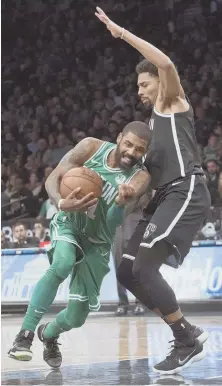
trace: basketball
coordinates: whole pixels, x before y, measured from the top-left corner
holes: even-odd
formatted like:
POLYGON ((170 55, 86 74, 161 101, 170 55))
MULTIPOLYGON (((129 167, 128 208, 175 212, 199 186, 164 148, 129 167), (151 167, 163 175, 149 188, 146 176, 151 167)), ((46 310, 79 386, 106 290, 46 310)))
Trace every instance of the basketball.
POLYGON ((66 198, 70 193, 79 187, 81 187, 81 191, 77 194, 76 198, 81 198, 89 193, 93 192, 95 197, 96 198, 100 198, 102 194, 103 182, 99 175, 94 171, 85 167, 78 167, 70 170, 64 175, 61 181, 60 188, 60 193, 62 198, 66 198))

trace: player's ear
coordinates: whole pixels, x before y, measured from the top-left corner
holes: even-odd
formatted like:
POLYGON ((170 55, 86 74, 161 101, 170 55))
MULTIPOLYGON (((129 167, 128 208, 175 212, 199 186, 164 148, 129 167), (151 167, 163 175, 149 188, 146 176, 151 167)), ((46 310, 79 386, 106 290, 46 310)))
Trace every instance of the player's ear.
POLYGON ((117 143, 118 146, 121 141, 123 136, 123 135, 124 134, 120 133, 119 134, 116 141, 117 143))

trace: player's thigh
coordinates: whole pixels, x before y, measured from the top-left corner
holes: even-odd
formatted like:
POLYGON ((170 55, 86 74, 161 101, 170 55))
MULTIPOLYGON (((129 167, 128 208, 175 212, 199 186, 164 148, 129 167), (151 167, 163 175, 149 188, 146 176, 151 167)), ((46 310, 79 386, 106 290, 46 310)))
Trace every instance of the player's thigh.
POLYGON ((176 188, 172 188, 172 192, 169 193, 156 210, 146 228, 140 246, 147 248, 151 248, 158 242, 165 239, 172 247, 172 252, 176 251, 180 256, 183 259, 189 251, 193 240, 198 230, 206 217, 208 205, 208 196, 204 184, 196 176, 192 176, 176 188), (196 177, 197 181, 195 184, 195 178, 196 177))
POLYGON ((122 258, 124 259, 135 260, 140 245, 143 239, 143 237, 144 233, 149 221, 149 219, 145 219, 147 220, 141 220, 137 225, 134 232, 131 237, 124 251, 122 258))
POLYGON ((76 261, 77 251, 77 247, 75 244, 64 241, 56 241, 52 250, 51 253, 52 258, 51 259, 51 268, 55 269, 59 277, 66 279, 68 276, 72 271, 75 265, 76 261))

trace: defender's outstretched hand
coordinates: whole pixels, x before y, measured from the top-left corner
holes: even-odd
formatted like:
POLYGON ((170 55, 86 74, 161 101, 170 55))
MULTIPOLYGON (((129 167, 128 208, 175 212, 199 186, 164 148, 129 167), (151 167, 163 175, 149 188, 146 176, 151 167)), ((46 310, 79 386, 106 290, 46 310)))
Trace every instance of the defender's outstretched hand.
POLYGON ((107 28, 111 33, 114 38, 120 38, 123 32, 123 28, 122 28, 115 23, 111 21, 102 9, 98 7, 96 7, 97 12, 95 12, 95 14, 100 21, 105 24, 107 28))

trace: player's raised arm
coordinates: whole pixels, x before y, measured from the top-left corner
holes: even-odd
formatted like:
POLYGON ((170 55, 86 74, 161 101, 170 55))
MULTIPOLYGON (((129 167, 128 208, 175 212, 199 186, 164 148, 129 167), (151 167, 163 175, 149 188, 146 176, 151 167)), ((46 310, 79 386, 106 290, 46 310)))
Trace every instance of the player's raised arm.
POLYGON ((45 185, 46 190, 50 198, 56 206, 56 207, 65 211, 84 210, 93 205, 98 201, 93 198, 93 194, 90 193, 80 200, 76 200, 76 195, 79 191, 72 192, 66 199, 62 199, 59 189, 61 180, 64 174, 71 169, 75 167, 79 167, 83 166, 86 161, 94 154, 102 143, 103 142, 94 138, 86 138, 78 143, 76 146, 65 155, 57 166, 52 172, 47 179, 45 185))
POLYGON ((99 20, 105 24, 110 31, 113 37, 120 38, 124 40, 136 49, 150 62, 155 65, 158 69, 161 88, 160 86, 159 95, 160 97, 166 99, 170 99, 172 100, 180 96, 183 96, 183 91, 180 82, 179 76, 175 67, 175 66, 168 56, 151 44, 140 38, 111 21, 101 8, 97 7, 97 12, 95 13, 99 20))

